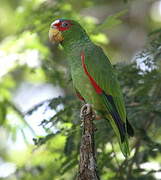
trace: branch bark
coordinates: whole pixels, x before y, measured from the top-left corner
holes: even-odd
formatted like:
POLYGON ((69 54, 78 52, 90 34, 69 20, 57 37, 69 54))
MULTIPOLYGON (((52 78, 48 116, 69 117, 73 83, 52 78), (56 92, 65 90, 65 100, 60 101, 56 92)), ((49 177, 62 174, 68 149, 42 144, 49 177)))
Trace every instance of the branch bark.
POLYGON ((83 123, 82 124, 82 136, 80 148, 80 156, 79 167, 79 171, 78 175, 77 180, 100 180, 97 169, 96 157, 95 152, 95 141, 94 136, 95 128, 93 123, 94 117, 94 115, 92 109, 90 105, 86 104, 87 105, 84 105, 81 111, 82 119, 83 123))

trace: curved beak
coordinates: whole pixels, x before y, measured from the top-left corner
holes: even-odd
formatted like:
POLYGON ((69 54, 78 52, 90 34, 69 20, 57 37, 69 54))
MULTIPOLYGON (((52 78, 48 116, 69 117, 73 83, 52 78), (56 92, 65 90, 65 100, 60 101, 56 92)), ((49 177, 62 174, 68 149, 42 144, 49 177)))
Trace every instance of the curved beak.
POLYGON ((64 40, 64 39, 62 35, 61 31, 59 31, 56 27, 52 26, 51 28, 50 26, 49 33, 49 40, 52 42, 58 42, 58 43, 64 40))

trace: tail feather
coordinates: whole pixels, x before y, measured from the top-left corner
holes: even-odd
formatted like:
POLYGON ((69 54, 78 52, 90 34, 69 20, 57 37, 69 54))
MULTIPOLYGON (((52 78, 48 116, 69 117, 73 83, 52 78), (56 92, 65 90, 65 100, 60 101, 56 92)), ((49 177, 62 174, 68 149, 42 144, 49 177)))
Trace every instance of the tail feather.
POLYGON ((128 138, 126 135, 125 139, 126 140, 122 143, 119 142, 120 147, 122 152, 125 157, 128 157, 130 154, 129 145, 128 138))
POLYGON ((132 130, 131 126, 127 125, 127 126, 125 124, 121 119, 116 107, 113 99, 112 96, 108 95, 104 93, 102 94, 103 100, 108 111, 110 115, 111 116, 107 117, 109 120, 118 138, 119 142, 120 148, 122 152, 125 157, 129 156, 130 152, 129 150, 128 135, 127 128, 128 127, 126 126, 130 127, 129 129, 129 134, 133 135, 132 134, 132 130))
POLYGON ((130 137, 133 137, 134 135, 134 130, 130 123, 129 123, 128 119, 126 119, 127 125, 127 132, 130 137))
POLYGON ((106 95, 108 94, 103 93, 103 95, 105 98, 104 100, 107 108, 109 112, 113 118, 118 128, 120 134, 121 142, 123 143, 125 139, 126 132, 125 123, 123 122, 122 121, 120 117, 114 102, 112 96, 110 95, 106 95))

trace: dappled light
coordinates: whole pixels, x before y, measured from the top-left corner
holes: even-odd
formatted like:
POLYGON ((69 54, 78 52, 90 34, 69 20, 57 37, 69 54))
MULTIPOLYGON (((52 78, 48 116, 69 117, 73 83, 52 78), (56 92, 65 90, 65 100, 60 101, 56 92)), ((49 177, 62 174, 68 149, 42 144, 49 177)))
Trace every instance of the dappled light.
POLYGON ((61 44, 53 43, 49 42, 48 34, 51 23, 55 20, 61 18, 72 19, 79 22, 89 35, 90 39, 104 50, 113 65, 119 80, 125 101, 128 118, 135 130, 135 136, 129 139, 130 149, 131 153, 128 159, 125 159, 120 150, 119 145, 110 125, 104 118, 94 122, 97 129, 95 133, 95 141, 97 162, 100 179, 105 180, 161 180, 161 82, 161 0, 115 0, 111 1, 99 0, 84 0, 80 1, 74 0, 11 0, 0 1, 0 117, 0 179, 11 180, 75 180, 78 174, 79 155, 79 151, 81 136, 81 129, 80 109, 83 103, 77 97, 74 89, 67 59, 61 44))

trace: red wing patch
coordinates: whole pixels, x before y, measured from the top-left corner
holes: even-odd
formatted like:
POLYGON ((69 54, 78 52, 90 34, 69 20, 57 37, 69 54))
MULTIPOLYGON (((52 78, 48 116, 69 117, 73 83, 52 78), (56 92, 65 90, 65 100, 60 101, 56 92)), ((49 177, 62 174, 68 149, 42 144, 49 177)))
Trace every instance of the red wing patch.
POLYGON ((87 70, 85 63, 85 56, 83 51, 81 54, 82 65, 85 73, 88 77, 97 94, 102 94, 103 91, 96 82, 93 78, 89 73, 87 70))
POLYGON ((79 99, 83 101, 86 101, 84 99, 78 91, 76 89, 76 94, 79 99))

